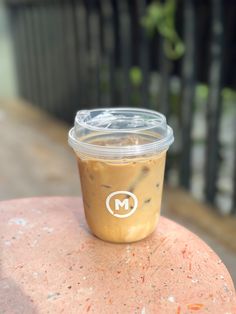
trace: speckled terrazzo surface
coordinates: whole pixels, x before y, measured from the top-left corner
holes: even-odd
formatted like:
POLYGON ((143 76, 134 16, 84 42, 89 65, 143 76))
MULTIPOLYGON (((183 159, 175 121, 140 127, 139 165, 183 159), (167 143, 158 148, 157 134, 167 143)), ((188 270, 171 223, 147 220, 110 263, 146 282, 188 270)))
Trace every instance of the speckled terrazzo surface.
POLYGON ((82 203, 80 198, 50 197, 52 198, 36 198, 16 200, 1 202, 0 207, 0 313, 14 314, 19 313, 94 313, 98 314, 113 313, 167 314, 202 313, 236 313, 236 304, 235 293, 232 281, 227 270, 219 258, 208 246, 192 233, 171 221, 161 217, 158 229, 150 237, 143 241, 128 245, 120 245, 103 242, 90 234, 83 216, 82 203))

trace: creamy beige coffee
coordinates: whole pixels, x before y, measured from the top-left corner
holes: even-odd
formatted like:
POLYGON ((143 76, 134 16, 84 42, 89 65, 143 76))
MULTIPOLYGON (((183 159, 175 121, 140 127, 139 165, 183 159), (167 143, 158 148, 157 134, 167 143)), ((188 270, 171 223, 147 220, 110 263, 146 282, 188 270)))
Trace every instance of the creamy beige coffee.
POLYGON ((111 160, 104 161, 92 159, 82 159, 78 157, 78 162, 86 219, 91 229, 95 235, 104 240, 115 242, 133 242, 144 238, 154 230, 159 218, 163 183, 164 172, 166 153, 164 152, 156 156, 148 158, 135 159, 131 161, 122 160, 118 163, 111 160), (135 195, 138 202, 136 210, 129 216, 128 215, 134 207, 134 199, 129 195, 123 193, 119 193, 110 198, 108 206, 106 201, 110 194, 117 191, 128 191, 135 195), (109 205, 113 213, 108 210, 109 205))
MULTIPOLYGON (((160 214, 166 154, 171 138, 165 146, 162 141, 163 135, 161 133, 162 129, 158 128, 156 131, 149 127, 153 123, 155 128, 155 123, 160 124, 160 122, 157 118, 158 113, 150 111, 144 111, 149 113, 149 120, 142 116, 140 110, 132 108, 133 114, 133 125, 139 124, 139 128, 121 128, 120 123, 124 120, 126 125, 127 123, 123 109, 113 109, 117 115, 109 116, 109 123, 112 128, 104 131, 103 119, 94 120, 99 127, 89 124, 88 130, 81 132, 81 126, 78 130, 72 129, 74 133, 72 135, 76 140, 70 142, 76 153, 81 183, 84 207, 86 219, 91 230, 96 236, 103 240, 120 243, 134 242, 143 239, 153 232, 158 222, 160 214), (159 147, 152 143, 163 143, 159 147), (150 118, 154 116, 153 120, 150 118)), ((129 120, 132 122, 132 115, 129 120)))

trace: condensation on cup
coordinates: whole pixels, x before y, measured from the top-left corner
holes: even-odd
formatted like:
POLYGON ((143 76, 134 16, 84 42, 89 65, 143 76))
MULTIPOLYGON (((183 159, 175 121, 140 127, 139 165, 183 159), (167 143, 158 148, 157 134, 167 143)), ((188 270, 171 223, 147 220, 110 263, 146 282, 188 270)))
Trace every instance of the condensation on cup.
POLYGON ((75 152, 77 159, 80 177, 85 215, 88 224, 93 234, 102 240, 119 243, 129 243, 143 239, 152 233, 157 225, 160 215, 165 163, 167 150, 174 140, 172 128, 167 125, 165 116, 155 111, 135 108, 102 108, 98 109, 77 111, 74 126, 69 132, 69 143, 75 152))

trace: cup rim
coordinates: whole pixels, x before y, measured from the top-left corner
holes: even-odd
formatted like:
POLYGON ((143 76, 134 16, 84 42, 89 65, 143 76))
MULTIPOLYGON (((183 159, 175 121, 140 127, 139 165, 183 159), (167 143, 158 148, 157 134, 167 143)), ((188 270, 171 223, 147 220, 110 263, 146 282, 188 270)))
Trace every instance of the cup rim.
POLYGON ((126 107, 120 108, 100 108, 88 110, 81 110, 77 112, 75 119, 75 125, 69 130, 68 139, 68 143, 74 150, 78 154, 87 155, 95 157, 108 158, 114 159, 119 159, 127 157, 133 157, 158 153, 162 151, 167 150, 174 140, 173 130, 167 123, 164 115, 156 111, 148 109, 126 107), (153 128, 157 127, 157 125, 161 126, 165 132, 164 136, 162 138, 158 138, 152 142, 143 144, 132 145, 116 146, 104 146, 98 145, 81 140, 80 141, 76 135, 76 128, 78 127, 88 129, 95 132, 100 132, 115 133, 113 132, 138 134, 145 130, 149 130, 153 128), (157 123, 150 126, 146 126, 141 128, 111 129, 104 129, 104 127, 91 126, 84 122, 83 118, 87 115, 92 112, 99 111, 106 111, 115 111, 124 112, 128 111, 149 113, 156 117, 160 118, 157 123))
MULTIPOLYGON (((161 113, 150 109, 131 107, 106 107, 108 108, 102 107, 104 108, 98 108, 86 110, 81 110, 77 111, 75 119, 75 125, 78 125, 87 129, 89 129, 93 131, 108 131, 106 128, 97 126, 93 126, 86 122, 85 119, 86 115, 90 114, 91 113, 102 111, 109 113, 126 112, 131 111, 133 112, 151 114, 156 117, 156 124, 152 123, 151 125, 137 128, 127 128, 119 129, 119 132, 123 132, 136 131, 136 132, 150 129, 156 127, 156 125, 161 124, 164 126, 166 125, 166 117, 161 113)), ((109 132, 117 132, 117 129, 109 129, 109 132)), ((155 121, 155 118, 150 121, 155 121)))

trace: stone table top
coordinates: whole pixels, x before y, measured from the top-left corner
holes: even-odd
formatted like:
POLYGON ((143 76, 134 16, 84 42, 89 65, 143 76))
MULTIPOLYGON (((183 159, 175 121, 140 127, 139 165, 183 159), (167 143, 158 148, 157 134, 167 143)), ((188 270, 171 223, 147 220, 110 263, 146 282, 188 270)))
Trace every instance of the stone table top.
POLYGON ((67 197, 44 197, 38 198, 19 199, 0 202, 0 313, 15 314, 30 313, 64 313, 69 314, 80 313, 113 314, 117 313, 162 314, 210 313, 219 314, 236 314, 236 303, 234 287, 230 276, 226 268, 218 256, 198 237, 183 227, 161 216, 157 230, 145 240, 131 244, 113 244, 101 241, 93 236, 89 231, 84 218, 81 198, 67 197))

